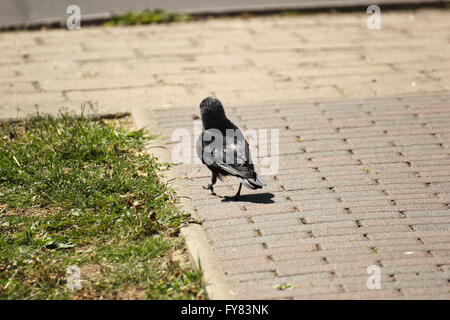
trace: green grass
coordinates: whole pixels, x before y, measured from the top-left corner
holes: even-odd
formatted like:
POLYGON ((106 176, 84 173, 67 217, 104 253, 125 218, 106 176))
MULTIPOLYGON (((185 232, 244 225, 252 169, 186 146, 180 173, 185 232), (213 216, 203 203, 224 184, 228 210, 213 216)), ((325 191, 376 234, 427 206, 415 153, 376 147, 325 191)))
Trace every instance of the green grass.
POLYGON ((169 167, 142 150, 151 138, 144 130, 129 130, 129 126, 90 120, 84 117, 78 118, 64 114, 58 117, 36 116, 19 124, 4 123, 0 125, 0 299, 89 299, 112 298, 189 299, 203 299, 204 295, 201 272, 195 271, 186 260, 183 241, 178 235, 181 226, 191 221, 190 216, 181 212, 177 207, 177 196, 161 179, 163 172, 169 167), (67 267, 72 265, 80 267, 82 290, 70 290, 67 286, 67 267))
POLYGON ((171 13, 167 11, 161 10, 145 10, 140 12, 134 11, 129 11, 121 15, 114 16, 109 20, 104 23, 108 26, 123 25, 150 24, 180 22, 193 21, 194 17, 188 14, 183 14, 171 13))

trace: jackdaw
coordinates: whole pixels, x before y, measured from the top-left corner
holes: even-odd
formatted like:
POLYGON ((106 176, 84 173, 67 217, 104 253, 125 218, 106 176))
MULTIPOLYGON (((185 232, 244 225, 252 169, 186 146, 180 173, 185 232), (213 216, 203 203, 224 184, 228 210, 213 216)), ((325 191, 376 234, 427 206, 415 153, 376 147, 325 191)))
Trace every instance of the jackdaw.
POLYGON ((200 110, 203 128, 202 132, 196 144, 197 154, 204 164, 211 170, 212 174, 211 183, 203 187, 204 189, 211 190, 211 194, 215 195, 213 187, 219 177, 221 181, 223 176, 234 176, 240 179, 240 183, 239 188, 235 196, 230 198, 235 200, 239 200, 242 184, 248 188, 253 190, 262 188, 265 184, 258 176, 254 170, 254 165, 251 159, 249 145, 240 129, 235 125, 226 117, 224 109, 221 103, 218 99, 211 97, 207 97, 200 103, 200 110))

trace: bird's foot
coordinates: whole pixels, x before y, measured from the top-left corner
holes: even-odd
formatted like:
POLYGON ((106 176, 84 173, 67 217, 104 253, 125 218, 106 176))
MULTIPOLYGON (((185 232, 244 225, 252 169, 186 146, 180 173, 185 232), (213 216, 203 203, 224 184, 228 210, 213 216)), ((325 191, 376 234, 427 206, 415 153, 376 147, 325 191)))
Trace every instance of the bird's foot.
POLYGON ((216 195, 215 191, 214 193, 213 185, 211 184, 209 184, 205 186, 201 186, 204 188, 202 189, 209 190, 211 191, 211 195, 216 195))

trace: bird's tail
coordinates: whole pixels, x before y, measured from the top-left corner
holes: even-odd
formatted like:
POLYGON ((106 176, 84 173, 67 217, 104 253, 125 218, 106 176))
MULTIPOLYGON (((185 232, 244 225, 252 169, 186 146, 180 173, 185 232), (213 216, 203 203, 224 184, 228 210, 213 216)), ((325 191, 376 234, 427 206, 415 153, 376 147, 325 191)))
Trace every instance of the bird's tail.
POLYGON ((241 178, 241 182, 248 188, 253 190, 257 189, 261 189, 265 184, 260 177, 258 177, 255 173, 255 177, 253 178, 241 178))

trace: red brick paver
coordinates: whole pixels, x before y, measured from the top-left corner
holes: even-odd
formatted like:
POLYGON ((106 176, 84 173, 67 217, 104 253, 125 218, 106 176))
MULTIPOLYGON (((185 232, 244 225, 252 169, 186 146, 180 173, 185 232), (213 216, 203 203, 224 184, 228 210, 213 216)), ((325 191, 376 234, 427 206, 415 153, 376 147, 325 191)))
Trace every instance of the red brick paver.
MULTIPOLYGON (((331 299, 376 298, 424 298, 449 299, 450 263, 450 152, 450 93, 377 99, 258 105, 225 107, 229 117, 243 129, 276 128, 280 129, 280 170, 275 176, 264 176, 268 186, 258 192, 244 191, 245 196, 238 202, 224 202, 201 188, 209 180, 210 172, 201 165, 182 165, 181 169, 198 214, 204 219, 203 225, 238 298, 302 299, 307 298, 331 299), (381 290, 369 290, 366 285, 368 276, 367 267, 371 265, 379 266, 381 271, 381 290)), ((192 131, 194 115, 198 111, 192 109, 156 110, 161 132, 169 137, 174 129, 182 127, 192 131)), ((219 195, 232 195, 238 184, 230 178, 227 183, 218 183, 216 190, 219 195)))

